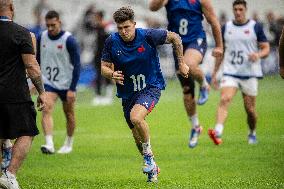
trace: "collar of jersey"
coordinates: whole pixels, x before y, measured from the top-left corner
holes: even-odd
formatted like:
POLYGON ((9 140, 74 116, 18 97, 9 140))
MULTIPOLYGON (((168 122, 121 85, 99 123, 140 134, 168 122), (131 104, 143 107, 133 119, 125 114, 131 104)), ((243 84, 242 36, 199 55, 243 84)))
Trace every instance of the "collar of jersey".
POLYGON ((137 29, 135 29, 135 36, 133 40, 128 42, 124 41, 120 35, 118 35, 122 42, 126 44, 127 46, 131 46, 134 45, 137 37, 137 29))
POLYGON ((61 36, 62 38, 62 35, 66 32, 64 31, 60 31, 60 33, 55 36, 52 36, 48 34, 48 37, 52 40, 56 40, 60 38, 61 36))
POLYGON ((244 24, 240 24, 236 23, 233 19, 233 24, 236 26, 243 26, 249 23, 250 19, 248 19, 247 22, 243 23, 244 24))
POLYGON ((12 21, 9 17, 5 16, 0 16, 0 21, 12 21))

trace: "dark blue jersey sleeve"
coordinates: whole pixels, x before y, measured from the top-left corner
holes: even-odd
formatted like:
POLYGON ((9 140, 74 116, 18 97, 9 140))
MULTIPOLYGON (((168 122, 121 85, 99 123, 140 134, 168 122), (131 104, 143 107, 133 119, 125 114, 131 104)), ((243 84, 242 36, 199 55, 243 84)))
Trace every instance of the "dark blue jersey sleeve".
POLYGON ((155 47, 155 46, 164 44, 166 40, 167 34, 167 30, 159 29, 147 29, 146 32, 146 39, 147 41, 150 45, 155 47))
POLYGON ((257 37, 257 41, 260 42, 268 42, 268 41, 265 34, 263 30, 263 28, 262 24, 258 23, 256 23, 254 27, 255 32, 257 37))
POLYGON ((226 24, 225 24, 221 27, 222 37, 223 43, 225 43, 225 38, 224 37, 226 28, 226 24))
POLYGON ((40 66, 40 52, 41 48, 40 50, 41 35, 40 35, 35 39, 37 39, 36 48, 37 49, 36 54, 36 58, 40 66))
POLYGON ((69 89, 73 91, 76 91, 76 87, 79 79, 80 71, 80 60, 79 47, 74 37, 73 36, 69 36, 67 39, 66 44, 68 52, 69 52, 71 64, 72 64, 74 68, 73 71, 73 75, 71 84, 69 89))
POLYGON ((102 56, 101 60, 107 62, 112 62, 110 63, 114 62, 112 60, 111 52, 112 44, 112 39, 111 34, 105 41, 103 50, 102 55, 102 56))

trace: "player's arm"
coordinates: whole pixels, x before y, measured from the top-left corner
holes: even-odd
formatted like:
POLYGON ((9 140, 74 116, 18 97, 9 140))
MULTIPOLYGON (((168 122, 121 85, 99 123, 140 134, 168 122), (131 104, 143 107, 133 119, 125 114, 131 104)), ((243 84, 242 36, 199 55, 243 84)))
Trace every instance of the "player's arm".
POLYGON ((101 74, 106 78, 115 80, 116 83, 123 85, 124 77, 122 71, 116 70, 118 71, 114 71, 114 67, 112 55, 112 49, 113 43, 111 34, 105 41, 105 42, 102 54, 101 63, 101 74))
MULTIPOLYGON (((212 79, 211 83, 214 89, 218 89, 218 84, 217 77, 216 77, 224 58, 224 56, 220 56, 222 57, 216 57, 215 62, 214 69, 212 73, 212 79)), ((226 24, 222 26, 221 30, 222 36, 222 41, 224 45, 225 43, 225 36, 224 38, 226 28, 226 24)), ((225 53, 225 45, 223 48, 223 52, 225 53)))
POLYGON ((261 42, 263 43, 259 43, 259 45, 260 51, 258 53, 260 59, 265 58, 269 55, 270 51, 270 46, 268 42, 261 42))
POLYGON ((37 90, 39 94, 43 93, 44 91, 43 83, 42 81, 40 68, 38 64, 34 55, 32 54, 22 54, 22 58, 29 77, 33 83, 37 90))
POLYGON ((72 78, 71 83, 67 92, 66 98, 68 102, 75 102, 76 98, 76 87, 79 79, 80 73, 80 65, 81 67, 80 61, 80 57, 79 46, 76 40, 73 36, 70 36, 67 38, 66 45, 69 55, 70 59, 70 62, 73 66, 72 78))
POLYGON ((153 11, 157 11, 161 8, 167 4, 168 0, 150 0, 149 7, 150 10, 153 11))
POLYGON ((101 74, 106 78, 112 80, 110 79, 114 79, 116 83, 123 85, 124 77, 124 76, 122 72, 123 71, 114 71, 113 67, 113 63, 107 62, 102 60, 101 63, 101 74))
POLYGON ((30 32, 30 36, 31 34, 32 42, 35 55, 37 53, 36 49, 37 51, 36 47, 38 46, 36 46, 37 42, 36 44, 36 38, 34 33, 30 32))
POLYGON ((283 27, 281 36, 279 42, 279 61, 280 71, 280 75, 284 80, 284 27, 283 27))
MULTIPOLYGON (((36 54, 36 46, 37 42, 36 44, 36 38, 34 34, 35 33, 30 32, 31 37, 32 41, 33 51, 34 49, 34 54, 36 54)), ((27 77, 28 79, 28 76, 27 77)))
POLYGON ((219 57, 223 56, 223 46, 221 32, 221 28, 220 24, 211 4, 210 0, 201 0, 202 10, 203 13, 207 21, 211 26, 216 47, 213 49, 212 54, 215 57, 219 57))
POLYGON ((176 56, 178 61, 180 74, 184 77, 188 78, 189 68, 185 63, 183 53, 183 48, 182 41, 179 35, 174 32, 168 31, 167 30, 167 34, 165 43, 170 44, 170 42, 173 46, 173 50, 176 56))
MULTIPOLYGON (((32 40, 33 49, 35 54, 37 53, 37 41, 34 33, 30 32, 30 33, 32 40)), ((36 94, 36 89, 34 85, 32 84, 30 84, 29 89, 30 89, 30 93, 32 94, 36 94)), ((26 70, 26 74, 27 76, 25 77, 29 78, 26 70)))
POLYGON ((39 94, 42 94, 44 91, 44 89, 41 76, 41 71, 38 63, 35 57, 35 50, 34 46, 36 45, 34 41, 33 37, 29 32, 23 31, 20 36, 21 36, 21 42, 19 45, 20 50, 23 62, 25 66, 27 73, 37 90, 39 94))
POLYGON ((26 31, 22 31, 20 36, 21 36, 19 47, 19 48, 24 65, 27 72, 28 76, 31 80, 37 90, 39 94, 38 98, 37 99, 37 107, 38 107, 40 111, 44 108, 46 102, 45 98, 45 94, 42 80, 41 75, 41 71, 37 61, 34 54, 34 49, 31 35, 30 33, 26 31))
POLYGON ((258 52, 254 52, 250 54, 249 55, 249 60, 253 62, 255 62, 259 59, 260 59, 264 58, 268 56, 270 51, 270 46, 268 42, 260 42, 258 45, 260 50, 258 52))
POLYGON ((214 89, 218 89, 217 73, 218 72, 223 61, 223 56, 221 57, 216 57, 215 62, 214 71, 213 69, 212 75, 212 79, 211 83, 214 89))
POLYGON ((270 51, 270 46, 265 34, 263 30, 263 28, 261 24, 260 23, 256 23, 254 27, 254 31, 255 31, 259 48, 259 51, 250 53, 248 56, 250 61, 255 62, 259 59, 264 58, 268 56, 270 51))

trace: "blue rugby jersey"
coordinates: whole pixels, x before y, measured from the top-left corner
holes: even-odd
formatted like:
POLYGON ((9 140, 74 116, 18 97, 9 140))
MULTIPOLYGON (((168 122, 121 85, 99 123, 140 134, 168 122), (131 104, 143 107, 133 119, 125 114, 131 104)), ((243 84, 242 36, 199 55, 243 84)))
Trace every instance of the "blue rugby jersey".
POLYGON ((136 92, 140 91, 146 87, 153 86, 158 88, 162 90, 165 88, 165 82, 161 72, 158 54, 156 47, 157 46, 165 43, 167 32, 166 30, 150 29, 139 29, 141 28, 135 30, 135 37, 133 41, 129 42, 124 42, 117 32, 109 36, 105 43, 105 44, 102 56, 102 61, 110 62, 114 64, 114 69, 122 71, 124 75, 124 85, 117 84, 117 96, 120 98, 127 99, 133 95, 136 92))
POLYGON ((169 23, 168 26, 168 30, 171 31, 178 33, 181 36, 183 43, 186 43, 195 41, 199 38, 206 38, 206 35, 203 29, 202 23, 203 17, 202 9, 201 5, 200 0, 169 0, 166 6, 165 5, 167 12, 167 18, 169 23))

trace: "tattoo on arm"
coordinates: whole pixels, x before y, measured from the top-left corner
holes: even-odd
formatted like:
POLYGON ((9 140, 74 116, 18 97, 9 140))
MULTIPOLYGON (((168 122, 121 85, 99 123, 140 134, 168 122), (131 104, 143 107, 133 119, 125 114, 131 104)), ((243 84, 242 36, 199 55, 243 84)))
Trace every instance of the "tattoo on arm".
POLYGON ((165 43, 170 44, 168 43, 172 43, 173 47, 173 49, 178 60, 179 62, 182 59, 183 55, 183 48, 182 41, 179 35, 173 32, 168 31, 167 33, 167 37, 165 43))
POLYGON ((41 76, 39 76, 32 78, 31 76, 31 79, 39 94, 43 93, 45 91, 44 88, 41 76))
POLYGON ((41 76, 41 73, 40 68, 36 60, 34 55, 30 54, 23 54, 22 57, 26 69, 29 77, 36 88, 39 94, 43 93, 44 92, 44 88, 41 76))

